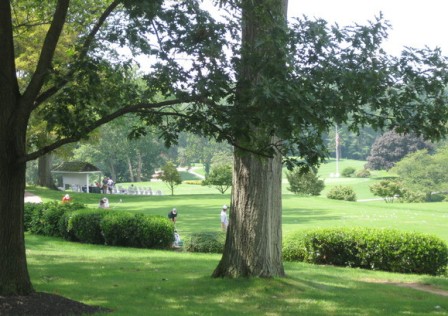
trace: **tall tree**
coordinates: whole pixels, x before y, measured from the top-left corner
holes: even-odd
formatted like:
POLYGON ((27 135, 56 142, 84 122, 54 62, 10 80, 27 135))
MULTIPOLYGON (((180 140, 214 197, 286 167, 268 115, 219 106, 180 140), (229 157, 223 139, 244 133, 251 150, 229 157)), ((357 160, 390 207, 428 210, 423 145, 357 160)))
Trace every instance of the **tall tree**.
MULTIPOLYGON (((230 222, 223 256, 213 275, 217 277, 259 276, 263 277, 284 276, 284 270, 282 260, 282 233, 281 218, 282 214, 281 193, 281 174, 282 166, 281 153, 274 149, 270 157, 262 157, 253 153, 245 153, 237 149, 234 155, 234 165, 230 222)), ((268 79, 275 85, 286 78, 286 50, 287 38, 286 33, 287 0, 262 0, 260 1, 242 1, 242 39, 241 64, 236 91, 235 107, 241 112, 252 111, 256 112, 261 110, 263 101, 272 108, 281 106, 281 102, 268 96, 266 100, 258 99, 253 93, 266 93, 263 82, 268 79)), ((243 147, 251 147, 254 142, 268 146, 278 139, 272 132, 272 127, 255 123, 249 125, 253 132, 253 137, 249 139, 243 136, 237 137, 236 142, 243 147)))
POLYGON ((78 141, 100 126, 127 113, 160 112, 156 117, 161 117, 165 109, 177 104, 206 100, 209 94, 201 95, 210 88, 203 85, 196 89, 180 86, 181 81, 193 86, 201 82, 210 82, 210 77, 228 78, 211 60, 220 59, 224 40, 218 39, 224 28, 213 23, 208 14, 200 10, 197 1, 185 1, 168 6, 162 6, 163 0, 153 1, 95 1, 59 0, 55 2, 46 2, 19 0, 0 0, 0 112, 0 188, 0 219, 0 295, 28 294, 33 291, 27 270, 23 228, 23 216, 26 162, 47 154, 64 145, 78 141), (40 43, 35 64, 26 80, 20 80, 24 73, 17 70, 15 41, 21 34, 21 30, 42 25, 46 32, 40 43), (126 45, 136 54, 156 55, 168 66, 165 73, 156 65, 152 74, 146 78, 144 89, 128 78, 134 73, 128 70, 133 64, 133 59, 120 59, 117 47, 126 45), (31 116, 36 113, 46 124, 47 132, 52 134, 51 142, 27 152, 26 135, 31 116), (174 53, 195 56, 194 70, 177 71, 174 53), (69 50, 58 50, 64 31, 76 35, 69 50), (163 50, 147 42, 151 32, 153 39, 163 41, 166 34, 171 35, 163 50), (169 95, 171 99, 158 102, 157 94, 169 95), (61 51, 66 58, 58 59, 54 57, 61 51), (206 33, 201 33, 202 25, 207 25, 206 33), (204 73, 198 73, 197 69, 203 69, 204 73))
POLYGON ((294 23, 288 33, 285 27, 285 1, 277 0, 240 1, 243 23, 241 56, 237 64, 237 85, 232 120, 232 129, 236 145, 230 222, 223 256, 213 275, 217 277, 254 276, 271 277, 284 275, 281 257, 281 153, 284 157, 291 155, 300 158, 284 160, 289 168, 296 164, 305 168, 318 164, 327 154, 322 135, 338 124, 347 124, 350 130, 358 131, 360 126, 369 125, 376 129, 396 126, 402 131, 415 131, 427 137, 439 138, 446 133, 445 120, 435 120, 434 113, 447 111, 445 88, 447 82, 446 59, 440 55, 440 51, 416 50, 405 51, 399 60, 386 55, 381 48, 381 42, 387 35, 387 27, 380 17, 366 26, 359 25, 345 28, 330 27, 322 20, 311 21, 305 18, 294 23), (425 70, 437 68, 443 64, 443 71, 427 76, 425 70), (252 148, 252 153, 242 152, 239 148, 252 148), (439 61, 435 64, 431 63, 431 56, 439 61))

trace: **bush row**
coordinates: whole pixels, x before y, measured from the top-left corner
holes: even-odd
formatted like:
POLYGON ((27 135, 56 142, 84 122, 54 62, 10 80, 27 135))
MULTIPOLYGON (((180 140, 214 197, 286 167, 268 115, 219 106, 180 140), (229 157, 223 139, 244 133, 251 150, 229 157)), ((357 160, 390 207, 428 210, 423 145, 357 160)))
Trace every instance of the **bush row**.
POLYGON ((88 209, 84 205, 73 203, 61 204, 57 202, 51 202, 49 203, 37 204, 25 203, 25 218, 24 220, 25 230, 32 233, 50 236, 61 237, 70 241, 76 241, 84 243, 103 244, 117 246, 125 246, 143 248, 168 248, 173 244, 174 227, 171 221, 166 218, 159 216, 150 216, 142 214, 136 214, 125 212, 94 209, 88 209))
POLYGON ((446 271, 448 260, 448 249, 446 243, 438 237, 417 233, 403 232, 390 229, 355 228, 336 228, 332 229, 324 229, 296 232, 286 237, 283 246, 283 255, 285 260, 292 261, 300 261, 319 264, 329 264, 339 266, 345 266, 402 273, 411 273, 437 275, 442 274, 446 271))

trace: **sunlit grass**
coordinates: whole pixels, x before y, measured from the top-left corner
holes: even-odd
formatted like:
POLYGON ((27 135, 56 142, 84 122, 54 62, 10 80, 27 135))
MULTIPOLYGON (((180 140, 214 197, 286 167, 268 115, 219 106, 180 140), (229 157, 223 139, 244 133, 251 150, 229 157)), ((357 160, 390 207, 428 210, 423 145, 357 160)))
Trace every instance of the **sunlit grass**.
POLYGON ((26 235, 28 263, 33 283, 37 290, 61 295, 93 305, 99 305, 113 309, 112 315, 353 315, 446 314, 448 310, 447 297, 382 283, 387 282, 410 282, 430 284, 440 289, 448 290, 447 278, 397 274, 356 269, 309 265, 301 263, 285 263, 287 278, 261 279, 214 279, 210 277, 221 256, 214 254, 197 254, 88 245, 65 242, 58 239, 26 235))
MULTIPOLYGON (((220 259, 220 255, 165 251, 86 245, 26 234, 26 241, 29 270, 36 290, 58 294, 93 305, 99 305, 113 309, 112 315, 403 315, 448 315, 448 297, 397 286, 391 283, 408 283, 427 284, 448 291, 448 278, 399 274, 357 269, 310 265, 301 263, 285 263, 286 278, 264 279, 214 279, 210 277, 220 259)), ((330 200, 324 197, 299 197, 287 191, 283 183, 283 233, 320 227, 366 227, 389 228, 434 234, 448 242, 448 204, 442 202, 417 204, 397 203, 388 204, 382 201, 362 202, 350 202, 330 200)), ((182 184, 176 190, 174 195, 153 196, 109 195, 112 210, 118 210, 165 216, 173 206, 180 210, 176 227, 185 240, 192 232, 220 230, 219 214, 222 204, 230 204, 230 192, 222 195, 212 188, 182 184)), ((331 185, 346 183, 354 186, 358 195, 364 196, 369 183, 388 174, 373 174, 373 179, 327 178, 331 185)), ((95 208, 102 194, 71 193, 74 200, 95 208)), ((59 200, 63 193, 36 187, 28 187, 30 191, 42 197, 44 201, 59 200)), ((162 182, 150 183, 154 188, 165 186, 162 182)))

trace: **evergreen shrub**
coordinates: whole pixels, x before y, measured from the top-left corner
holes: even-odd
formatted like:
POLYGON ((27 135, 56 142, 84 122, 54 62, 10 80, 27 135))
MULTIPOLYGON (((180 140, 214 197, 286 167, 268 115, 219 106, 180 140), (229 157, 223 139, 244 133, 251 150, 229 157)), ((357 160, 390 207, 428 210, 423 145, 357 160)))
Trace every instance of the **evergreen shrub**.
POLYGON ((349 186, 338 185, 330 189, 330 190, 327 194, 327 198, 332 199, 339 200, 352 201, 356 201, 356 194, 353 190, 353 188, 349 186))
POLYGON ((389 229, 357 228, 333 228, 331 229, 320 229, 296 232, 289 235, 284 239, 283 248, 283 258, 288 261, 301 261, 310 263, 362 268, 374 270, 379 270, 402 273, 410 273, 438 275, 446 272, 448 261, 448 247, 443 240, 435 236, 418 233, 405 232, 389 229))
POLYGON ((211 253, 223 253, 226 235, 224 232, 198 232, 192 234, 189 239, 187 239, 185 243, 186 247, 186 251, 192 252, 211 253))

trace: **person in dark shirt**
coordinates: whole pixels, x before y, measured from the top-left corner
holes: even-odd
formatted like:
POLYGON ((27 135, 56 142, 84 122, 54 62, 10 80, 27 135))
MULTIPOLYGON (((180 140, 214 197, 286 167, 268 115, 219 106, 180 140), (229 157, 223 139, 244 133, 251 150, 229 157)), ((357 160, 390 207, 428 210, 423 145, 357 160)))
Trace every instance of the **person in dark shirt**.
POLYGON ((168 213, 168 218, 172 221, 174 222, 172 223, 176 223, 177 213, 177 212, 176 208, 174 208, 168 213))

